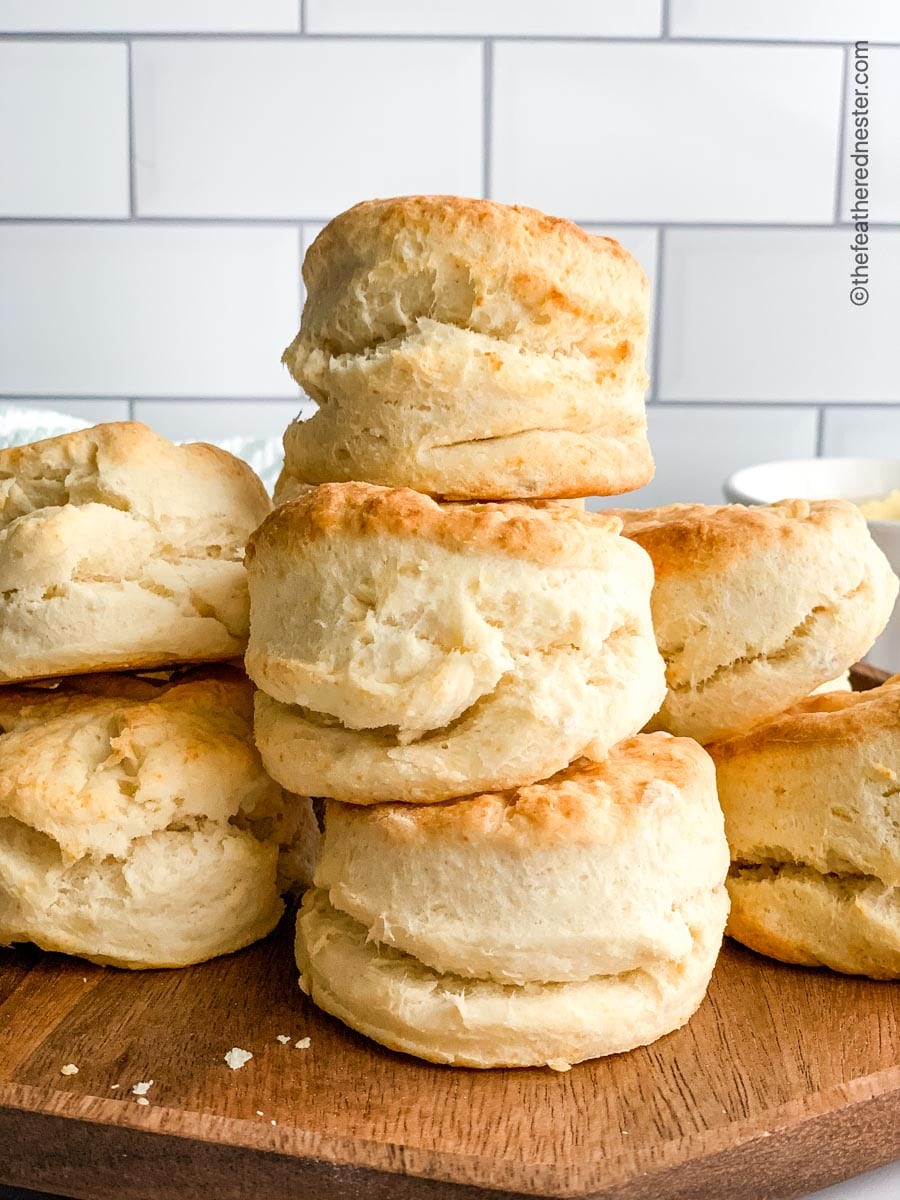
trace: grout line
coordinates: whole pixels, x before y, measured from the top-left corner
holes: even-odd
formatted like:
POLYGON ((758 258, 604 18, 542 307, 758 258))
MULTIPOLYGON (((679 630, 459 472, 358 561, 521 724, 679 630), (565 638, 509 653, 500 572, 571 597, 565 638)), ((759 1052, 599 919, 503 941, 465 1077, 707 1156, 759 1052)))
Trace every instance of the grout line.
MULTIPOLYGON (((657 409, 693 407, 703 409, 764 409, 778 411, 794 408, 812 408, 825 410, 835 408, 855 410, 874 408, 889 410, 900 409, 900 392, 895 399, 853 399, 823 400, 819 398, 796 399, 787 397, 737 400, 668 398, 652 397, 646 401, 648 406, 657 409)), ((163 402, 170 403, 215 403, 270 404, 313 403, 298 389, 295 395, 270 395, 258 393, 251 396, 223 394, 219 395, 143 395, 132 397, 128 403, 163 402)), ((121 393, 104 394, 96 391, 66 394, 60 391, 33 393, 20 389, 10 393, 0 393, 0 403, 7 403, 17 400, 32 402, 45 400, 48 404, 56 400, 66 402, 123 400, 121 393)))
POLYGON ((855 409, 876 408, 893 409, 900 408, 900 391, 895 399, 854 399, 824 400, 820 398, 790 398, 786 397, 733 400, 695 398, 691 399, 658 397, 647 401, 648 406, 658 409, 685 407, 728 409, 735 408, 744 408, 782 410, 793 408, 810 408, 821 409, 838 408, 855 409))
POLYGON ((670 0, 662 0, 662 24, 661 37, 666 40, 671 38, 671 25, 670 0))
POLYGON ((127 400, 128 408, 128 418, 131 422, 135 420, 135 400, 131 398, 127 400))
POLYGON ((825 408, 821 407, 818 412, 816 430, 816 434, 815 457, 822 457, 823 453, 825 433, 825 408))
MULTIPOLYGON (((656 409, 673 408, 753 408, 784 411, 789 408, 819 408, 824 413, 830 408, 860 409, 867 408, 900 409, 900 394, 893 400, 821 400, 817 397, 780 397, 776 400, 672 400, 657 397, 648 398, 647 407, 656 409)), ((294 396, 266 396, 258 393, 251 396, 133 396, 127 402, 133 405, 138 403, 243 404, 277 404, 312 403, 299 389, 294 396)), ((73 392, 30 392, 21 388, 17 391, 0 392, 0 403, 5 404, 18 400, 30 402, 44 401, 51 405, 56 400, 67 402, 125 400, 120 392, 77 391, 73 392)))
POLYGON ((657 234, 656 257, 655 292, 653 298, 652 314, 653 326, 652 330, 653 342, 653 350, 650 368, 651 379, 650 384, 650 404, 659 400, 659 376, 661 360, 663 317, 663 308, 662 299, 665 268, 666 228, 661 226, 657 234))
POLYGON ((129 213, 131 218, 136 217, 136 200, 137 196, 136 185, 135 132, 133 95, 134 97, 133 79, 132 44, 130 40, 126 44, 127 62, 127 111, 128 133, 129 173, 129 213))
POLYGON ((482 166, 482 196, 490 199, 492 186, 492 158, 493 148, 492 141, 493 105, 493 41, 489 38, 484 41, 483 56, 483 124, 482 133, 483 143, 482 166))
POLYGON ((839 123, 835 180, 833 218, 834 224, 840 224, 842 205, 844 160, 846 145, 846 128, 848 117, 848 91, 850 46, 846 45, 844 51, 841 80, 841 94, 839 108, 839 123))
MULTIPOLYGON (((207 396, 185 395, 140 395, 131 397, 128 402, 132 408, 137 403, 199 403, 219 404, 223 403, 238 404, 269 404, 273 403, 292 404, 299 402, 313 403, 297 389, 297 394, 275 396, 256 394, 252 396, 230 395, 207 396)), ((119 401, 123 399, 121 393, 105 394, 97 391, 67 394, 57 390, 52 392, 32 393, 21 389, 13 393, 0 393, 0 403, 8 403, 15 400, 32 402, 41 401, 51 404, 55 401, 66 402, 94 402, 119 401)))
POLYGON ((307 33, 307 7, 306 0, 299 0, 299 31, 301 35, 307 33))
MULTIPOLYGON (((327 224, 333 216, 300 216, 254 217, 216 214, 205 216, 158 216, 112 217, 96 216, 74 217, 20 216, 0 216, 0 226, 39 225, 77 226, 82 225, 186 226, 193 227, 270 227, 295 228, 304 224, 327 224)), ((675 221, 651 218, 636 220, 592 216, 588 217, 568 217, 573 223, 601 230, 611 227, 651 230, 660 229, 712 232, 747 231, 832 232, 837 228, 853 231, 853 221, 814 220, 806 223, 775 221, 737 221, 721 220, 675 221)), ((900 221, 869 222, 869 230, 900 231, 900 221)))
POLYGON ((83 217, 26 217, 0 217, 0 226, 39 225, 77 226, 82 225, 107 226, 124 225, 137 226, 176 226, 220 228, 245 227, 263 227, 297 229, 304 223, 326 223, 331 218, 321 217, 257 217, 211 216, 203 217, 185 216, 161 217, 155 216, 117 217, 111 218, 99 216, 83 217))
POLYGON ((306 243, 306 230, 301 224, 298 228, 298 240, 299 246, 298 250, 299 258, 298 285, 298 308, 297 312, 298 320, 298 327, 303 311, 305 299, 305 291, 302 270, 305 257, 306 243))
MULTIPOLYGON (((699 36, 623 35, 516 33, 499 33, 495 35, 450 33, 348 33, 281 31, 163 31, 130 29, 112 32, 46 31, 0 31, 0 41, 57 41, 62 43, 92 41, 121 41, 126 37, 163 41, 285 41, 380 42, 384 41, 403 42, 460 43, 482 42, 486 36, 512 42, 594 44, 613 43, 658 44, 668 40, 679 45, 782 47, 798 49, 823 47, 841 48, 843 43, 839 40, 809 38, 785 39, 706 37, 699 36)), ((900 47, 900 40, 869 41, 871 47, 900 47)))

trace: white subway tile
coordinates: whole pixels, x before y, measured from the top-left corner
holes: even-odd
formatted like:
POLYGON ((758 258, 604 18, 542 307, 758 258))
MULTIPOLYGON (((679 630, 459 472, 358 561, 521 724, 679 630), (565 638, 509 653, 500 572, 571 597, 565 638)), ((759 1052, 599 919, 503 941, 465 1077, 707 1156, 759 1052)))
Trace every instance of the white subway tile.
POLYGON ((774 47, 659 43, 499 42, 494 51, 493 194, 501 200, 523 203, 582 220, 820 222, 832 220, 843 51, 838 47, 774 47))
POLYGON ((127 49, 121 44, 6 41, 0 47, 0 216, 117 217, 129 214, 129 174, 127 72, 127 49))
POLYGON ((811 408, 775 408, 701 405, 653 407, 648 411, 650 441, 656 463, 656 476, 648 486, 623 497, 590 501, 589 508, 617 507, 642 508, 678 502, 701 503, 723 503, 723 483, 736 469, 778 458, 809 457, 815 454, 818 410, 811 408))
POLYGON ((200 440, 218 442, 227 438, 243 436, 257 438, 281 437, 288 424, 302 411, 312 412, 314 407, 310 401, 300 402, 299 398, 294 401, 218 401, 136 400, 134 407, 135 419, 145 422, 162 435, 172 440, 200 440))
POLYGON ((900 9, 895 0, 756 0, 749 4, 746 0, 670 0, 670 30, 673 37, 698 37, 795 40, 854 41, 863 35, 872 41, 900 41, 900 9))
POLYGON ((294 228, 19 224, 0 228, 0 375, 0 393, 29 395, 148 396, 291 396, 298 392, 279 361, 281 351, 296 331, 298 320, 298 232, 294 228))
POLYGON ((48 411, 72 416, 91 424, 129 420, 129 403, 128 399, 76 400, 48 397, 39 399, 5 399, 0 402, 0 408, 8 405, 13 407, 41 412, 48 411))
POLYGON ((618 0, 493 0, 457 0, 453 3, 424 3, 416 0, 307 0, 307 31, 315 33, 450 34, 474 35, 531 34, 602 36, 657 36, 661 30, 661 0, 632 0, 627 5, 618 0))
POLYGON ((420 191, 479 194, 482 176, 482 51, 478 44, 399 41, 148 41, 135 43, 133 53, 138 213, 159 216, 325 217, 367 197, 420 191))
POLYGON ((300 0, 77 0, 0 0, 0 30, 22 32, 294 32, 299 30, 300 0))
POLYGON ((662 399, 708 400, 827 401, 900 400, 900 340, 897 335, 897 313, 900 306, 900 230, 872 232, 869 303, 860 308, 850 302, 853 232, 846 227, 828 230, 671 230, 666 234, 663 270, 663 302, 660 391, 662 399))
POLYGON ((900 409, 883 407, 869 408, 855 406, 846 408, 838 407, 825 409, 824 435, 822 453, 826 456, 853 457, 900 458, 900 409))
MULTIPOLYGON (((857 169, 869 171, 869 177, 860 180, 868 189, 869 221, 892 222, 900 221, 900 136, 900 47, 869 47, 867 69, 857 70, 855 53, 851 50, 849 59, 847 121, 843 162, 842 210, 844 219, 852 220, 851 211, 857 198, 854 191, 857 169), (868 153, 868 161, 854 157, 858 153, 868 153)), ((900 22, 900 3, 895 8, 900 22)))

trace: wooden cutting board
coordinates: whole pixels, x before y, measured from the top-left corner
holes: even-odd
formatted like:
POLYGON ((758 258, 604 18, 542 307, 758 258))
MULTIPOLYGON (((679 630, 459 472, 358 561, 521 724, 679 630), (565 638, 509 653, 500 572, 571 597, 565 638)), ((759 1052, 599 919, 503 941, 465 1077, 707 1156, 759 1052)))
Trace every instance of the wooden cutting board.
POLYGON ((755 1200, 798 1196, 900 1157, 900 987, 779 965, 727 942, 705 1003, 687 1027, 652 1046, 557 1074, 542 1070, 480 1072, 433 1066, 381 1049, 317 1011, 298 991, 288 921, 269 939, 241 953, 184 971, 117 972, 29 949, 0 951, 0 1182, 94 1200, 132 1195, 142 1200, 469 1200, 527 1195, 638 1200, 755 1200), (234 1045, 254 1053, 243 1069, 232 1072, 222 1057, 234 1045), (130 1087, 150 1079, 149 1106, 139 1105, 130 1087), (59 1073, 67 1062, 79 1066, 74 1076, 59 1073), (309 1036, 308 1050, 292 1045, 309 1036))

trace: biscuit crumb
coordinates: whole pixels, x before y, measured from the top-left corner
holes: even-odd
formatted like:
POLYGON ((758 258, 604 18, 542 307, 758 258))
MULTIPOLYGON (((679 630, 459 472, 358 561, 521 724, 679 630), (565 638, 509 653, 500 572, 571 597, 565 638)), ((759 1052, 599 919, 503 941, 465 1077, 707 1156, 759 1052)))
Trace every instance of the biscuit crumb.
POLYGON ((62 1066, 60 1070, 60 1073, 65 1076, 70 1076, 78 1073, 79 1069, 74 1063, 69 1063, 62 1066))
POLYGON ((562 1058, 555 1058, 557 1059, 549 1060, 546 1064, 550 1069, 561 1073, 570 1071, 572 1064, 562 1058))
POLYGON ((290 1035, 277 1035, 276 1040, 284 1045, 288 1044, 291 1040, 290 1035))
POLYGON ((137 1096, 144 1096, 153 1085, 154 1081, 152 1079, 145 1082, 139 1082, 134 1085, 131 1090, 137 1096))
POLYGON ((137 1096, 136 1099, 136 1103, 140 1105, 149 1106, 150 1102, 145 1096, 137 1096))
POLYGON ((254 1055, 250 1052, 237 1047, 234 1047, 224 1055, 224 1059, 228 1066, 233 1070, 241 1069, 254 1055))
POLYGON ((120 1088, 120 1084, 116 1084, 110 1085, 110 1090, 116 1090, 120 1088))
POLYGON ((264 1116, 264 1112, 261 1110, 256 1110, 256 1115, 260 1116, 260 1117, 264 1116))
POLYGON ((309 1048, 311 1043, 311 1038, 308 1036, 298 1040, 295 1044, 295 1048, 302 1050, 309 1048))
POLYGON ((271 1125, 274 1126, 277 1124, 276 1120, 272 1119, 270 1122, 271 1125))

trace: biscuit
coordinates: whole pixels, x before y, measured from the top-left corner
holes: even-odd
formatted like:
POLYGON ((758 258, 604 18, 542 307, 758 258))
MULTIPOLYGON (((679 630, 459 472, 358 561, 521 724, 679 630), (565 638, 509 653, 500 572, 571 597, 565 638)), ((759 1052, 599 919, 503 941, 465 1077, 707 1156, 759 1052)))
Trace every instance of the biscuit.
POLYGON ((643 270, 617 242, 585 233, 575 225, 530 209, 450 196, 412 196, 361 203, 330 222, 309 248, 303 270, 307 293, 300 332, 282 356, 292 375, 319 407, 312 419, 292 423, 285 436, 285 468, 275 494, 278 503, 299 483, 363 480, 395 487, 406 486, 446 499, 505 499, 619 494, 645 485, 653 476, 644 405, 649 289, 643 270))
POLYGON ((696 742, 659 733, 639 735, 619 743, 601 765, 581 760, 546 781, 432 806, 389 804, 366 807, 329 802, 315 882, 333 905, 365 928, 368 939, 407 953, 435 972, 522 985, 535 981, 572 982, 652 967, 660 959, 681 961, 692 953, 696 914, 712 891, 722 891, 729 862, 712 761, 696 742))
POLYGON ((642 546, 653 560, 656 578, 651 609, 657 638, 666 666, 668 695, 650 728, 662 729, 706 743, 728 737, 776 715, 843 671, 865 654, 888 622, 899 583, 855 505, 843 501, 788 500, 762 507, 682 505, 644 511, 618 511, 624 534, 642 546))
POLYGON ((779 960, 881 978, 900 978, 900 675, 880 687, 861 693, 834 692, 808 698, 774 720, 740 736, 708 747, 715 763, 733 864, 728 884, 733 905, 728 932, 749 947, 779 960))
POLYGON ((641 549, 618 535, 618 521, 569 508, 495 504, 442 506, 416 492, 355 483, 324 485, 276 510, 253 536, 246 551, 253 613, 246 668, 259 687, 255 736, 268 771, 291 791, 360 803, 388 800, 427 803, 544 779, 580 756, 601 759, 616 742, 635 733, 658 707, 664 694, 663 668, 650 622, 651 563, 641 549))
POLYGON ((479 1068, 551 1065, 558 1070, 587 1059, 620 1052, 650 1043, 685 1024, 702 1002, 719 952, 728 903, 724 888, 710 894, 695 915, 690 953, 680 961, 660 960, 651 966, 615 975, 598 975, 580 982, 509 985, 437 973, 409 955, 368 940, 365 927, 333 908, 322 890, 308 891, 298 919, 296 952, 302 987, 317 1005, 361 1033, 390 1048, 434 1062, 479 1068))
POLYGON ((24 446, 0 450, 0 683, 95 671, 231 658, 242 654, 248 633, 248 596, 242 560, 245 540, 271 508, 263 486, 247 465, 217 447, 201 444, 175 446, 139 423, 110 423, 24 446))
POLYGON ((252 687, 240 673, 222 668, 198 672, 171 682, 111 675, 68 679, 58 689, 10 687, 0 690, 0 943, 24 941, 98 962, 133 968, 181 966, 233 951, 265 935, 284 911, 276 879, 281 865, 282 884, 304 885, 318 835, 309 799, 286 795, 264 772, 251 737, 252 687))

